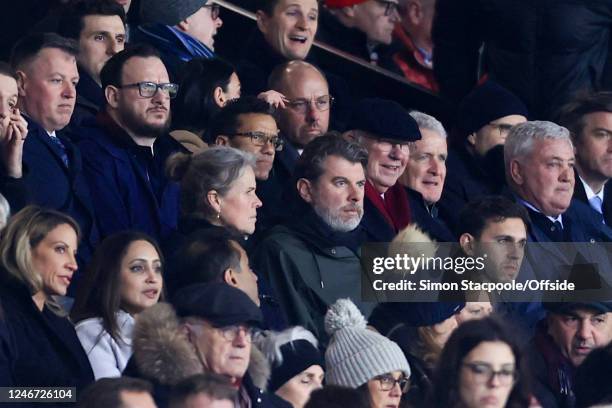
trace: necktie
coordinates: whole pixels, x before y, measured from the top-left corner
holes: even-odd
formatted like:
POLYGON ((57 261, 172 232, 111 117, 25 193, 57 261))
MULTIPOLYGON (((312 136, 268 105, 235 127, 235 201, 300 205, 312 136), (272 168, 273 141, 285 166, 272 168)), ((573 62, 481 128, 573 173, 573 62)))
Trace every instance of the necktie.
POLYGON ((590 206, 594 209, 599 213, 602 214, 602 201, 600 197, 596 195, 597 196, 593 196, 589 201, 590 206))
POLYGON ((51 141, 58 147, 58 151, 60 155, 60 157, 66 167, 69 167, 69 159, 67 154, 65 145, 62 142, 58 137, 54 136, 50 136, 51 141))
POLYGON ((553 222, 553 226, 551 227, 551 231, 553 234, 556 243, 557 242, 563 242, 564 240, 563 228, 561 222, 557 220, 553 222))

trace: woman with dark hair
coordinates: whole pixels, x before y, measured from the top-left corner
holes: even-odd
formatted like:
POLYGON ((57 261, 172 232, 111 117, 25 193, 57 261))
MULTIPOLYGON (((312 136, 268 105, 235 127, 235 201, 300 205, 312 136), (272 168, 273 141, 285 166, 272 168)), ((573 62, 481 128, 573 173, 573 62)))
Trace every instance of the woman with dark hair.
POLYGON ((526 386, 527 382, 521 360, 521 352, 510 328, 499 319, 492 317, 482 319, 469 321, 461 325, 449 339, 442 353, 435 373, 433 386, 428 407, 437 408, 522 408, 530 406, 526 386))
POLYGON ((70 217, 62 213, 30 205, 14 215, 2 233, 0 244, 0 308, 4 311, 0 341, 0 378, 2 386, 21 387, 72 387, 83 388, 94 380, 92 370, 71 322, 67 318, 55 298, 66 295, 68 287, 77 269, 76 253, 80 231, 77 223, 70 217))
POLYGON ((147 308, 157 303, 159 299, 163 299, 162 256, 157 244, 152 238, 142 233, 131 231, 124 231, 109 236, 98 247, 90 264, 85 278, 78 290, 71 316, 76 325, 76 331, 90 361, 96 379, 107 377, 120 377, 132 353, 131 342, 135 316, 147 308))
POLYGON ((424 406, 424 401, 431 388, 433 371, 440 358, 443 348, 451 335, 458 325, 456 315, 464 308, 464 303, 436 302, 401 302, 396 303, 381 303, 373 310, 368 323, 382 334, 398 344, 404 353, 412 370, 412 374, 407 399, 412 406, 419 407, 424 406))
POLYGON ((181 72, 179 86, 179 91, 176 98, 172 100, 172 110, 173 114, 171 135, 192 153, 199 151, 207 147, 203 139, 211 117, 223 107, 229 101, 240 97, 240 82, 235 69, 232 65, 219 58, 207 59, 195 58, 185 64, 181 72))

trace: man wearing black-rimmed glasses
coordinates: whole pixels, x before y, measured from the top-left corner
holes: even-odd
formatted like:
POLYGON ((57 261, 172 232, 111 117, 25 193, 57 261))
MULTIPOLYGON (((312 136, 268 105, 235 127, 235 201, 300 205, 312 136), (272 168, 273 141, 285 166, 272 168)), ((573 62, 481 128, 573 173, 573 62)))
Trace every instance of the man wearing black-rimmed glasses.
POLYGON ((317 67, 304 61, 296 60, 277 66, 272 72, 268 80, 269 88, 280 93, 284 96, 284 100, 277 112, 277 123, 280 130, 280 135, 284 141, 283 149, 276 156, 273 168, 267 181, 258 186, 258 195, 264 204, 260 213, 269 214, 279 221, 289 214, 288 200, 296 186, 290 181, 297 161, 306 145, 328 131, 333 102, 326 77, 317 67))
POLYGON ((156 50, 148 46, 139 46, 121 52, 112 57, 102 69, 101 80, 106 102, 104 110, 93 120, 84 123, 81 134, 85 135, 79 145, 84 158, 84 172, 92 193, 98 223, 103 237, 123 229, 133 229, 146 233, 160 240, 176 227, 178 211, 178 186, 168 180, 165 174, 165 161, 172 153, 183 150, 179 143, 168 135, 170 120, 170 101, 178 91, 178 85, 170 82, 167 71, 156 50))
POLYGON ((279 130, 274 117, 274 109, 266 102, 254 97, 247 96, 231 101, 216 114, 211 121, 209 128, 209 141, 219 145, 225 145, 245 151, 254 155, 256 159, 255 174, 257 181, 268 179, 277 151, 282 151, 284 143, 279 134, 279 130))

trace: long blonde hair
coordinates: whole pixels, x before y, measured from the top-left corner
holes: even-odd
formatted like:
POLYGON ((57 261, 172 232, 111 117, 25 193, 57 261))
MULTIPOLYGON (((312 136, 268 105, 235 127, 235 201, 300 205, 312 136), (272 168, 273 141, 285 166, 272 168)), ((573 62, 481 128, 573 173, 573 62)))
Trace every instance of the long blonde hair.
MULTIPOLYGON (((36 294, 43 289, 43 282, 41 274, 32 267, 32 251, 47 235, 51 231, 60 225, 66 224, 73 228, 78 238, 80 234, 79 226, 73 218, 61 212, 36 206, 27 206, 12 217, 2 232, 0 242, 0 265, 4 271, 0 272, 10 278, 18 281, 26 286, 32 295, 36 294)), ((46 303, 53 311, 58 312, 60 307, 51 300, 46 303)))

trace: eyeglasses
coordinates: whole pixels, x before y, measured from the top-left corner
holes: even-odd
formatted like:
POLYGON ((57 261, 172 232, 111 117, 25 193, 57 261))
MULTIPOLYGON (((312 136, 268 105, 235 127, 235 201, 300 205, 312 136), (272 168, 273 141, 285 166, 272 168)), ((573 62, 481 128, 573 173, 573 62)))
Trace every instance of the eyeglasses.
POLYGON ((233 325, 217 328, 221 333, 225 340, 230 341, 234 341, 240 332, 240 331, 244 331, 245 338, 247 342, 251 342, 253 337, 258 331, 254 328, 249 326, 239 325, 233 325))
POLYGON ((220 6, 217 4, 210 4, 202 6, 204 8, 210 8, 211 19, 214 20, 215 20, 219 17, 220 11, 220 6))
POLYGON ((398 3, 390 1, 381 0, 377 0, 378 3, 384 5, 385 7, 384 16, 389 16, 393 14, 394 12, 398 10, 398 3))
POLYGON ((487 383, 493 380, 496 375, 500 384, 505 386, 513 384, 516 379, 516 372, 514 369, 506 368, 496 371, 488 364, 478 363, 464 363, 463 365, 470 370, 476 383, 481 384, 487 383))
POLYGON ((334 101, 333 96, 329 95, 324 95, 310 100, 306 99, 297 99, 291 100, 285 104, 297 113, 304 114, 313 106, 312 102, 314 101, 314 108, 319 111, 326 111, 330 109, 334 101))
POLYGON ((388 153, 392 151, 396 145, 404 154, 409 154, 411 142, 402 142, 395 140, 386 139, 378 138, 374 138, 376 144, 378 149, 384 153, 388 153))
POLYGON ((263 132, 253 131, 255 132, 243 132, 231 134, 228 136, 233 136, 250 137, 253 145, 258 146, 264 146, 268 143, 271 143, 274 147, 276 151, 282 151, 284 144, 284 140, 277 135, 268 135, 263 132))
POLYGON ((508 134, 510 131, 514 126, 514 125, 502 123, 498 124, 494 123, 489 123, 488 125, 495 129, 497 129, 499 133, 502 137, 508 134))
POLYGON ((170 98, 175 98, 178 92, 179 85, 174 83, 162 83, 158 84, 153 82, 137 82, 139 83, 128 84, 120 86, 117 88, 124 88, 137 87, 139 91, 140 96, 146 98, 152 98, 156 94, 157 90, 161 90, 163 92, 168 94, 170 98))
POLYGON ((383 375, 373 378, 378 381, 380 385, 380 391, 390 391, 397 384, 398 384, 402 393, 406 393, 409 388, 409 380, 403 376, 396 380, 393 376, 386 374, 388 375, 383 375))

